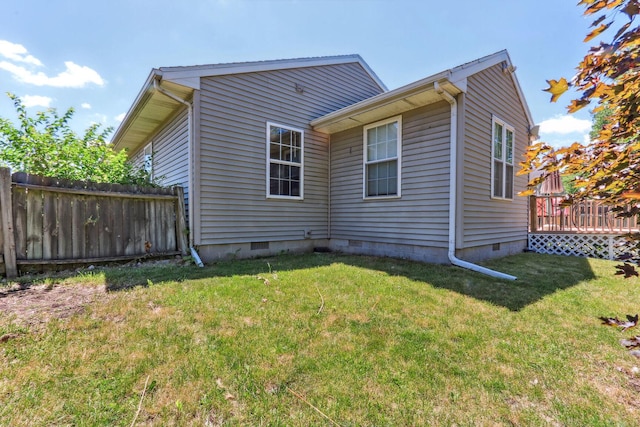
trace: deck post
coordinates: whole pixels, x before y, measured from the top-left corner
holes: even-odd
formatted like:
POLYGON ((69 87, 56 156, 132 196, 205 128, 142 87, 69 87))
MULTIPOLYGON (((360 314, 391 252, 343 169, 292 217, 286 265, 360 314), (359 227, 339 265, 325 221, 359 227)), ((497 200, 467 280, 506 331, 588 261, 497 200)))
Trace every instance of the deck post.
POLYGON ((531 195, 530 197, 529 195, 529 215, 530 219, 529 226, 530 232, 536 232, 537 230, 537 208, 536 197, 535 195, 531 195))

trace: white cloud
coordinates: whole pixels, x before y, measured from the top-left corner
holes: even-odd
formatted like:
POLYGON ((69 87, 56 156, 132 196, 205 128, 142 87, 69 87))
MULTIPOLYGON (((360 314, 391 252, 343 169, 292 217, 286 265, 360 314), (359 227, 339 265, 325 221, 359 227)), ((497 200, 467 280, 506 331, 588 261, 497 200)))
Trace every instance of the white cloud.
POLYGON ((592 129, 592 124, 590 120, 578 119, 573 116, 567 115, 553 117, 555 118, 545 120, 540 123, 540 132, 543 133, 567 134, 574 133, 587 133, 592 129))
POLYGON ((27 49, 23 46, 19 44, 15 44, 5 40, 0 40, 0 55, 12 61, 26 63, 38 66, 44 65, 36 58, 31 55, 28 55, 27 49))
POLYGON ((126 115, 126 113, 122 113, 120 114, 116 116, 115 115, 115 120, 119 122, 122 122, 124 119, 126 115))
POLYGON ((575 142, 586 144, 590 142, 589 132, 591 131, 592 125, 591 120, 583 119, 579 119, 570 115, 558 115, 558 116, 545 120, 540 123, 540 140, 545 142, 555 148, 566 147, 571 145, 575 142))
POLYGON ((78 65, 70 61, 65 62, 66 70, 54 77, 50 77, 41 72, 35 73, 21 66, 16 65, 6 61, 0 61, 0 68, 10 72, 18 80, 22 82, 39 86, 78 88, 83 87, 90 83, 96 84, 100 86, 104 86, 104 81, 96 71, 88 67, 78 65))
POLYGON ((90 109, 92 108, 90 104, 85 102, 81 104, 81 108, 86 109, 90 109))
POLYGON ((25 107, 33 107, 35 106, 50 107, 52 100, 52 98, 44 96, 32 95, 24 95, 21 99, 25 107))

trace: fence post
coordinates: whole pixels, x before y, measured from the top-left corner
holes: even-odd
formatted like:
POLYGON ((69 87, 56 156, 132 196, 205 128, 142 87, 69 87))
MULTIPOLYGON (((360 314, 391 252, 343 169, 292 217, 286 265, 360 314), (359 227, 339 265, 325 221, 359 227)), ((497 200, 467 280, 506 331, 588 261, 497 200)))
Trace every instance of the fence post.
POLYGON ((529 197, 529 213, 530 221, 529 226, 530 232, 536 232, 537 230, 537 208, 536 197, 537 196, 533 195, 529 197))
POLYGON ((174 193, 177 197, 176 204, 176 236, 178 244, 178 249, 181 251, 182 255, 186 255, 188 251, 187 231, 191 233, 191 230, 187 230, 186 219, 184 195, 184 189, 178 185, 174 187, 174 193))
POLYGON ((11 173, 9 168, 0 168, 0 218, 3 235, 3 246, 5 270, 7 278, 13 278, 17 276, 16 250, 15 243, 15 239, 13 227, 13 215, 11 191, 11 173))

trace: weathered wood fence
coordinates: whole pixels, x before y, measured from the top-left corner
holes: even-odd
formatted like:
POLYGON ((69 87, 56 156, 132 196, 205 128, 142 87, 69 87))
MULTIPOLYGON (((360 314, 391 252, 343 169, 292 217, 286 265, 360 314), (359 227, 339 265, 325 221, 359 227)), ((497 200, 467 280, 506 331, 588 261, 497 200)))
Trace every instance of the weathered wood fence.
POLYGON ((0 168, 0 247, 5 273, 9 277, 15 276, 22 266, 38 266, 93 263, 134 259, 145 256, 187 254, 187 242, 183 191, 181 187, 163 188, 102 184, 63 180, 19 173, 10 174, 8 169, 0 168))

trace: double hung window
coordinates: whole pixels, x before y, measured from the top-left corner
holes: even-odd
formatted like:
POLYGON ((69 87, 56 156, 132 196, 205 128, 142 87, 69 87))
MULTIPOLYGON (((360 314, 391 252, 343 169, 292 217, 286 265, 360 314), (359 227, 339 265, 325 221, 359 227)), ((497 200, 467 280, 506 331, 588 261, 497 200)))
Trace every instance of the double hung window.
POLYGON ((492 166, 491 170, 492 174, 492 198, 513 200, 514 168, 514 132, 513 128, 504 122, 493 116, 492 125, 492 166))
POLYGON ((382 121, 364 127, 364 198, 383 197, 400 197, 401 145, 402 122, 400 116, 382 121))
POLYGON ((267 123, 267 197, 303 199, 303 147, 304 131, 272 123, 267 123))

